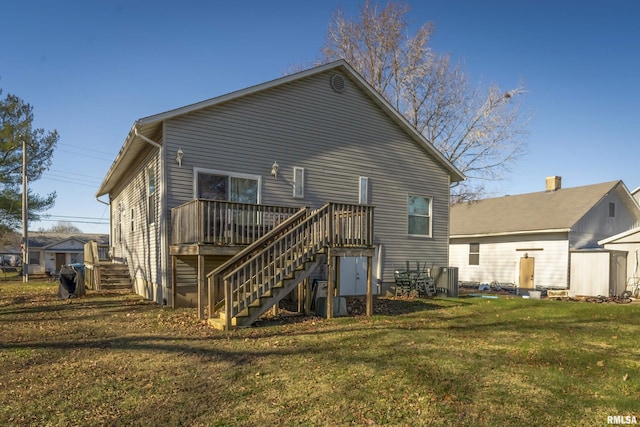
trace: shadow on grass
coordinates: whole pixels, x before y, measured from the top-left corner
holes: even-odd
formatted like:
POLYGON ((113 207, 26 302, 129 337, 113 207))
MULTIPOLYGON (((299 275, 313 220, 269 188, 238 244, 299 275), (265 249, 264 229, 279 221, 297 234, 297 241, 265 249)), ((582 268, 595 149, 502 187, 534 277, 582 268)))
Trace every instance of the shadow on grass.
POLYGON ((128 312, 134 307, 138 310, 142 309, 149 310, 156 310, 161 307, 154 302, 136 298, 121 299, 122 297, 133 296, 133 294, 127 293, 92 292, 80 297, 60 300, 57 295, 41 294, 36 298, 20 295, 6 299, 0 303, 0 322, 10 322, 31 321, 33 315, 38 315, 38 320, 57 320, 62 312, 81 312, 85 310, 96 310, 100 315, 93 314, 83 315, 73 315, 75 319, 80 320, 84 318, 100 317, 107 315, 128 312), (49 317, 42 316, 48 314, 52 315, 49 317))

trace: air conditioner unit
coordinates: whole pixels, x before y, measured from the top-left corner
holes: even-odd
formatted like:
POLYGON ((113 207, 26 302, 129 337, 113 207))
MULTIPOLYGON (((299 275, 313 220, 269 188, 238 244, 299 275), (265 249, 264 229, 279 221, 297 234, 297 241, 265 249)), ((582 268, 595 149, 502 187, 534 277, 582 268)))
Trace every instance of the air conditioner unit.
POLYGON ((446 289, 446 293, 448 297, 458 297, 458 267, 449 267, 435 266, 431 268, 431 276, 433 277, 436 288, 438 291, 446 289))

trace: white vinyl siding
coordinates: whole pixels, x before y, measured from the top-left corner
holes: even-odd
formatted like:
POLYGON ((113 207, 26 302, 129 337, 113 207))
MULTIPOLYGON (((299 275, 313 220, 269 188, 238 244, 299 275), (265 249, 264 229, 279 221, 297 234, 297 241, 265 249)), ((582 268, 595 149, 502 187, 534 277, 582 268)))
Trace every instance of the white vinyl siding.
POLYGON ((571 249, 594 248, 599 246, 596 242, 634 228, 640 226, 637 215, 637 208, 631 205, 632 201, 627 195, 625 189, 620 185, 610 192, 572 227, 571 236, 571 249), (612 212, 615 216, 610 216, 612 212), (611 208, 612 203, 615 207, 611 208))
POLYGON ((160 199, 159 159, 158 150, 151 147, 132 173, 126 183, 111 202, 112 209, 111 214, 116 221, 115 240, 111 242, 114 261, 129 264, 135 291, 146 298, 161 303, 164 297, 162 287, 160 248, 160 228, 157 223, 159 218, 160 199), (153 191, 149 192, 149 176, 153 176, 153 191), (152 261, 135 264, 138 259, 152 261))
POLYGON ((497 282, 517 284, 519 280, 519 266, 520 258, 526 256, 535 258, 535 271, 534 282, 536 286, 558 287, 563 288, 568 285, 569 249, 567 240, 562 238, 561 234, 520 237, 504 237, 464 239, 451 239, 450 252, 450 265, 459 268, 459 278, 460 282, 485 283, 497 282), (482 250, 482 259, 479 265, 469 265, 469 250, 471 242, 478 242, 482 250), (515 240, 510 242, 508 238, 515 240))

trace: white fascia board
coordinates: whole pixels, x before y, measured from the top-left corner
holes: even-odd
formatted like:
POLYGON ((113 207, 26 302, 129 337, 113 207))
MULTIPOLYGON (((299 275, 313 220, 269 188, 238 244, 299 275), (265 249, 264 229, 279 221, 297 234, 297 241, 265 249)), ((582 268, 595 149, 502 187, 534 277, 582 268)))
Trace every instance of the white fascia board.
POLYGON ((488 233, 469 234, 463 235, 450 235, 450 239, 465 238, 493 237, 502 236, 530 235, 539 234, 570 232, 572 230, 569 228, 562 228, 558 229, 546 229, 542 230, 520 231, 510 232, 488 233))

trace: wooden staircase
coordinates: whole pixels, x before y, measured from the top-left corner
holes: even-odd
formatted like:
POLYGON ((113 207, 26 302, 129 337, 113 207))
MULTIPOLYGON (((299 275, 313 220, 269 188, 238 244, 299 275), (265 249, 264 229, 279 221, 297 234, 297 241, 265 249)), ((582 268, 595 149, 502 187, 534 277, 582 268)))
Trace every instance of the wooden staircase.
POLYGON ((121 264, 109 262, 100 262, 99 266, 100 268, 100 277, 99 290, 121 290, 132 289, 132 281, 130 275, 128 266, 125 264, 121 264))
POLYGON ((358 205, 342 205, 330 203, 313 212, 305 207, 207 275, 209 291, 209 323, 218 329, 228 330, 233 327, 250 326, 264 313, 292 291, 299 284, 308 277, 321 265, 325 263, 327 250, 332 247, 370 247, 372 240, 372 207, 358 205), (221 289, 224 295, 217 295, 221 289))

